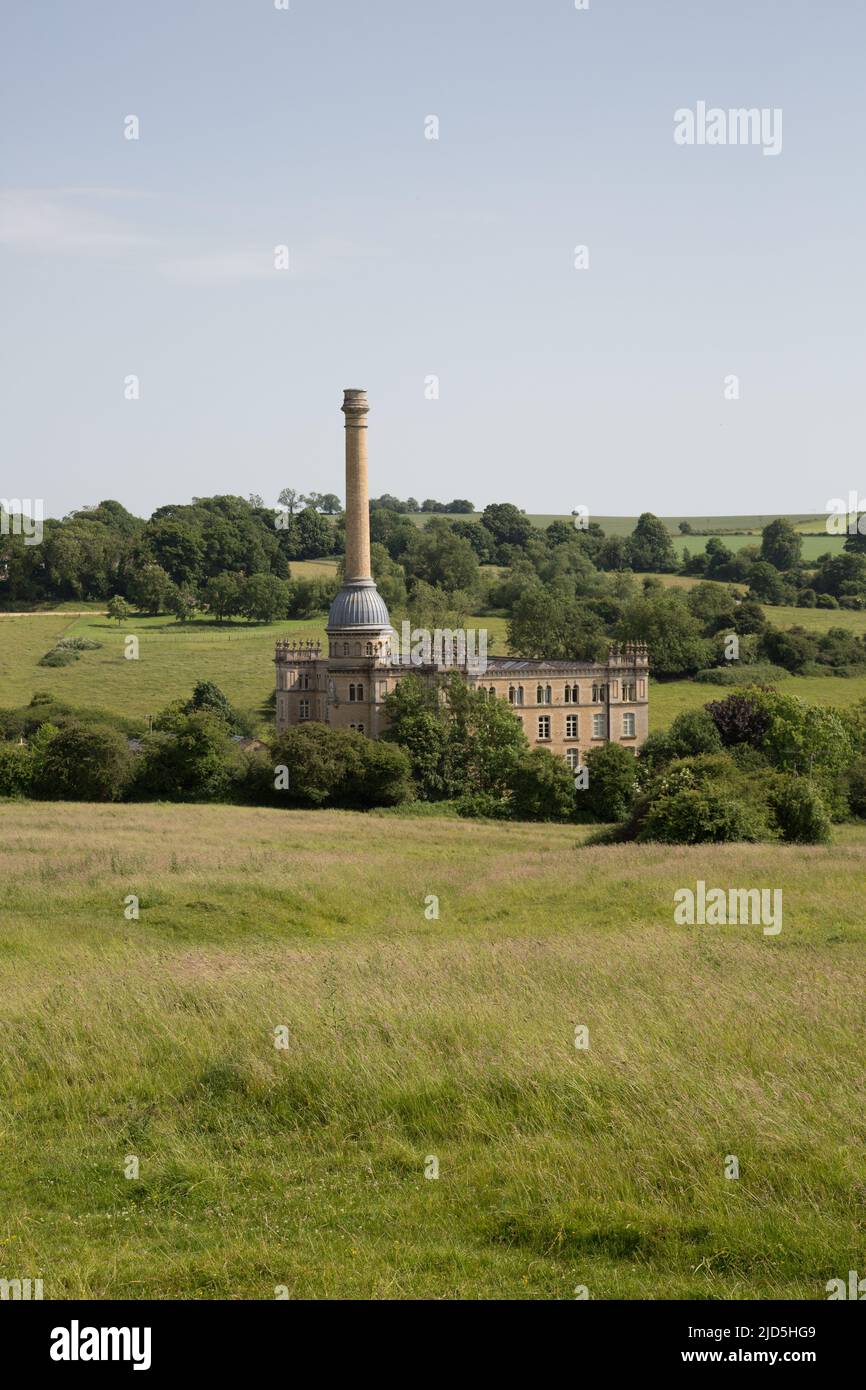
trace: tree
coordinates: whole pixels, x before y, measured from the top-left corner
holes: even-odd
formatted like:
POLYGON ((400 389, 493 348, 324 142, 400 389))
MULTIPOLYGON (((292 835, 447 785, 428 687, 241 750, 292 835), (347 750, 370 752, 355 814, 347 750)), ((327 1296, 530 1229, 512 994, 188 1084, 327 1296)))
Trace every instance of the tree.
POLYGON ((714 582, 705 581, 696 585, 688 591, 686 600, 688 608, 701 624, 706 635, 712 635, 719 631, 732 628, 735 620, 736 602, 734 592, 726 587, 714 582))
POLYGON ((526 585, 514 604, 507 630, 510 652, 527 658, 590 661, 606 657, 609 644, 600 618, 572 597, 568 597, 566 587, 560 580, 546 586, 536 579, 526 585))
POLYGON ((185 521, 168 517, 160 517, 158 511, 145 528, 145 540, 155 560, 166 571, 173 582, 180 587, 189 587, 198 583, 202 576, 204 545, 201 534, 185 521))
POLYGON ((431 521, 423 531, 415 531, 402 557, 402 563, 409 579, 422 580, 433 585, 438 585, 448 591, 474 589, 479 583, 479 566, 477 558, 469 542, 456 535, 448 522, 438 518, 431 521))
POLYGON ((132 612, 132 608, 123 597, 116 595, 109 600, 107 607, 108 616, 115 620, 119 625, 125 621, 132 612))
POLYGON ((141 794, 173 800, 209 800, 222 798, 229 789, 236 753, 223 720, 205 708, 174 720, 171 731, 158 731, 145 736, 135 786, 141 794))
POLYGON ((634 794, 637 777, 637 761, 631 751, 616 743, 607 743, 588 750, 585 759, 587 774, 587 787, 576 792, 578 809, 587 812, 601 822, 621 821, 627 816, 634 794))
POLYGON ((205 607, 220 622, 240 611, 245 576, 235 573, 223 573, 211 577, 204 586, 203 597, 205 607))
POLYGON ((312 507, 308 506, 295 517, 297 554, 295 558, 318 558, 331 554, 333 547, 333 537, 330 523, 312 507))
POLYGON ((679 565, 669 532, 663 522, 652 513, 646 512, 639 517, 634 530, 628 539, 626 551, 630 567, 637 571, 672 572, 678 569, 679 565))
POLYGON ((169 610, 180 623, 185 623, 194 616, 198 606, 198 601, 194 590, 187 586, 174 586, 170 594, 168 604, 169 610))
POLYGON ((286 616, 289 602, 289 587, 286 582, 271 575, 257 574, 249 577, 242 584, 239 599, 239 611, 250 620, 269 623, 286 616))
POLYGON ((497 546, 508 545, 523 547, 531 537, 534 529, 531 522, 524 512, 511 503, 488 504, 482 513, 481 522, 492 534, 497 546))
POLYGON ((573 774, 561 757, 554 756, 549 750, 536 748, 517 763, 512 778, 511 810, 514 818, 521 820, 546 821, 568 820, 575 812, 575 794, 573 774))
POLYGON ((755 599, 743 599, 737 606, 734 615, 734 629, 740 635, 759 634, 766 630, 768 621, 762 607, 755 599))
POLYGON ((246 722, 232 706, 222 690, 213 681, 205 680, 197 683, 189 700, 182 708, 185 715, 199 711, 207 711, 223 721, 227 728, 234 732, 245 732, 246 722))
POLYGON ((131 772, 132 757, 125 737, 109 726, 94 724, 85 725, 71 720, 62 727, 56 728, 42 745, 34 748, 34 775, 33 788, 36 795, 53 800, 104 801, 117 800, 126 788, 131 772))
POLYGON ((128 594, 138 611, 156 615, 167 610, 172 590, 172 581, 166 570, 153 561, 145 564, 133 574, 128 583, 128 594))
POLYGON ((750 587, 749 597, 763 603, 774 605, 779 605, 785 602, 788 596, 786 585, 782 577, 776 568, 765 561, 758 561, 751 568, 749 576, 750 587))
POLYGON ((622 617, 615 629, 616 637, 622 641, 641 641, 648 644, 651 668, 655 676, 687 676, 707 665, 710 655, 710 644, 702 637, 700 625, 691 612, 685 600, 677 590, 665 590, 638 598, 626 604, 622 617))
POLYGON ((453 672, 437 686, 426 685, 413 675, 402 678, 396 689, 386 697, 385 710, 390 722, 383 739, 398 744, 407 751, 418 793, 425 799, 434 800, 484 792, 501 797, 511 787, 515 767, 529 747, 520 720, 505 702, 487 696, 485 691, 470 686, 458 672, 453 672))
POLYGON ((802 549, 802 537, 794 528, 790 521, 784 518, 777 518, 762 529, 761 559, 781 571, 793 570, 800 562, 802 549))
POLYGON ((286 487, 281 490, 277 499, 279 503, 287 509, 290 516, 293 516, 296 508, 301 500, 301 496, 297 491, 292 488, 286 487))

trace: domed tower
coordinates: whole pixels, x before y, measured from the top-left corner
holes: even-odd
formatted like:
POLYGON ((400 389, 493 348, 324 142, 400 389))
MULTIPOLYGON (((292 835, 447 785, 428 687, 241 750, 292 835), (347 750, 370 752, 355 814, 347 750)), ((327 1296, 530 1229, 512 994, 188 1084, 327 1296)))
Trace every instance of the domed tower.
POLYGON ((371 572, 368 485, 367 418, 369 407, 365 389, 345 389, 342 408, 345 418, 346 510, 345 568, 342 586, 331 606, 326 627, 328 639, 328 704, 331 723, 339 727, 356 728, 375 737, 379 731, 379 706, 386 687, 376 676, 373 668, 389 666, 394 634, 386 604, 379 593, 371 572))

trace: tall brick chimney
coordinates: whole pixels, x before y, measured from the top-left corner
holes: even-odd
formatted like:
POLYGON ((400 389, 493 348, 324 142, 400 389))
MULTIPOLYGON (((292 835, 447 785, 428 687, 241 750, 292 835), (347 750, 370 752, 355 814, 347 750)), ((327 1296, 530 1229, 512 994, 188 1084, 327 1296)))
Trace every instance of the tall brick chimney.
POLYGON ((342 409, 345 419, 346 515, 345 563, 343 583, 331 606, 326 629, 329 635, 331 657, 371 656, 375 659, 387 652, 390 640, 394 635, 386 605, 378 591, 371 572, 367 445, 367 416, 369 408, 365 389, 345 388, 342 409), (362 640, 356 643, 345 641, 350 637, 362 640))
POLYGON ((366 390, 349 388, 344 390, 343 412, 345 417, 346 532, 345 581, 371 579, 368 480, 367 417, 369 409, 366 390))

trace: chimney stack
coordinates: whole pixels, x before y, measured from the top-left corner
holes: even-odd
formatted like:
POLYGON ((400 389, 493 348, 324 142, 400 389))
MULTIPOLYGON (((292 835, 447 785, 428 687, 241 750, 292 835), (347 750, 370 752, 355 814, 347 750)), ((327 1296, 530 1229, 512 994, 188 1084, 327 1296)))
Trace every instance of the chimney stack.
POLYGON ((343 412, 345 416, 346 521, 346 537, 344 582, 371 579, 368 483, 367 417, 369 409, 366 390, 350 388, 344 390, 343 412))

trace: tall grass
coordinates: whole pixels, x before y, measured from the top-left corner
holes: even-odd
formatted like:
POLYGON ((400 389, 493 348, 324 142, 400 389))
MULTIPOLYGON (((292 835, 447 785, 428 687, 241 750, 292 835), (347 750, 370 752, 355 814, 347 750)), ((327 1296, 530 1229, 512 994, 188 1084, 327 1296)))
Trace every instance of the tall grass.
POLYGON ((281 1284, 295 1297, 571 1298, 580 1283, 596 1298, 823 1298, 825 1280, 864 1266, 863 987, 862 832, 845 828, 830 850, 748 846, 683 849, 581 847, 575 829, 211 807, 15 805, 0 806, 0 1000, 6 1044, 0 1056, 0 1276, 44 1278, 46 1297, 270 1298, 281 1284), (674 927, 672 893, 700 877, 712 884, 783 886, 785 926, 777 939, 755 927, 674 927), (139 920, 123 917, 127 895, 140 897, 139 920), (574 1047, 575 1025, 589 1027, 589 1050, 574 1047), (724 1178, 726 1155, 738 1156, 740 1179, 724 1178), (123 1176, 129 1156, 139 1159, 138 1179, 123 1176), (276 1027, 285 1026, 288 1048, 273 1046, 276 1027), (435 1156, 439 1179, 424 1177, 435 1156))

